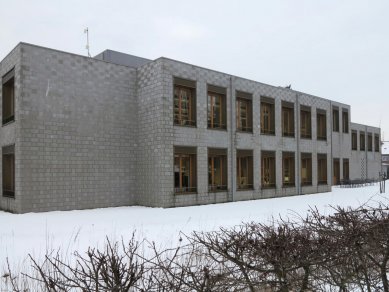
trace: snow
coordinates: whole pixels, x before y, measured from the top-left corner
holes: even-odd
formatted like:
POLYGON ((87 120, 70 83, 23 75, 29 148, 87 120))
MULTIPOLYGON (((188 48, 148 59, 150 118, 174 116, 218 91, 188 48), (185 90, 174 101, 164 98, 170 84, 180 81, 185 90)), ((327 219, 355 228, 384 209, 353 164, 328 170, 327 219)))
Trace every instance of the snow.
POLYGON ((383 140, 381 149, 382 155, 389 155, 389 141, 384 141, 383 140))
POLYGON ((169 247, 176 244, 180 236, 180 231, 188 234, 195 230, 211 231, 221 226, 231 226, 250 221, 256 221, 265 222, 273 217, 304 215, 310 207, 316 206, 324 213, 332 212, 331 206, 357 206, 368 201, 373 202, 385 200, 388 194, 380 195, 378 183, 377 185, 360 188, 345 188, 333 187, 332 192, 308 195, 218 204, 167 209, 142 207, 125 207, 85 210, 19 214, 12 214, 0 211, 0 271, 4 266, 7 256, 13 266, 22 264, 28 253, 38 258, 42 257, 45 253, 60 248, 62 253, 67 255, 76 250, 82 253, 90 246, 101 246, 107 238, 120 240, 130 237, 135 230, 137 238, 146 238, 150 241, 155 241, 161 247, 169 247))

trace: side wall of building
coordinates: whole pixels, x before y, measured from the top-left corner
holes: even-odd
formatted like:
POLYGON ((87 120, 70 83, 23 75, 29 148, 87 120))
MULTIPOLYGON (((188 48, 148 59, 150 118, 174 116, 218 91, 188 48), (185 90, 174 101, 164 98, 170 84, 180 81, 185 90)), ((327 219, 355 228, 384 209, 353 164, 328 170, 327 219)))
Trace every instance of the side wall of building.
POLYGON ((137 128, 136 77, 136 70, 130 68, 71 54, 29 45, 22 44, 21 51, 22 64, 21 75, 23 85, 19 100, 19 114, 17 118, 20 125, 20 142, 16 144, 16 158, 19 162, 18 194, 21 198, 21 212, 78 209, 130 205, 134 204, 136 161, 137 128))

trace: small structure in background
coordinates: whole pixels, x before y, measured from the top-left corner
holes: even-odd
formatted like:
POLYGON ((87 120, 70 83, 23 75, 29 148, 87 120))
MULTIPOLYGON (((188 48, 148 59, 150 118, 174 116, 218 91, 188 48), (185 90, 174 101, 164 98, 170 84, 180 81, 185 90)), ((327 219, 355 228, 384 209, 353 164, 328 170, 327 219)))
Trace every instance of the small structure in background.
POLYGON ((382 173, 383 171, 386 175, 387 178, 389 174, 389 141, 382 141, 381 154, 382 154, 381 158, 382 168, 382 173))
POLYGON ((380 186, 380 193, 385 193, 385 182, 387 178, 387 174, 384 172, 380 172, 379 176, 380 178, 380 182, 379 180, 380 186))

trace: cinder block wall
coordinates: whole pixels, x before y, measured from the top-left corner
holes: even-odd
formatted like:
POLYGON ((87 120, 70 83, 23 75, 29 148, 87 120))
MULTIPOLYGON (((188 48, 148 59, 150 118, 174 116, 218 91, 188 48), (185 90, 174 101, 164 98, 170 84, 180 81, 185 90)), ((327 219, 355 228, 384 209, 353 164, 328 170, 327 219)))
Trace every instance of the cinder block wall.
POLYGON ((134 204, 137 136, 136 70, 128 67, 113 64, 85 57, 25 44, 21 44, 21 69, 20 76, 22 87, 17 95, 18 113, 16 118, 20 128, 19 139, 16 143, 16 155, 18 171, 17 189, 16 196, 21 199, 20 212, 77 209, 130 205, 134 204))

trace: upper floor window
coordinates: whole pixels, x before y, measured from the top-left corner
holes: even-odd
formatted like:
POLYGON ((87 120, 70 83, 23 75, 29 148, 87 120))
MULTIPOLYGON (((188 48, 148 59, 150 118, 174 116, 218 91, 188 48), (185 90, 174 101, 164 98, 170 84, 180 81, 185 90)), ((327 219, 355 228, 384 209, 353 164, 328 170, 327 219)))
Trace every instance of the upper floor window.
POLYGON ((317 109, 317 139, 320 140, 325 140, 327 139, 326 118, 326 112, 323 110, 317 109))
POLYGON ((190 193, 197 192, 197 176, 196 149, 192 147, 174 147, 174 171, 175 193, 190 193))
POLYGON ((14 69, 11 70, 11 71, 6 74, 2 77, 2 123, 3 125, 12 121, 14 121, 15 107, 15 84, 14 69))
POLYGON ((305 106, 301 106, 300 115, 300 124, 301 122, 300 128, 301 134, 301 138, 308 138, 310 139, 312 134, 311 133, 311 112, 310 108, 305 106))
POLYGON ((275 119, 274 104, 274 100, 270 98, 261 97, 261 134, 267 134, 274 135, 275 133, 275 119))
POLYGON ((343 108, 342 115, 342 125, 343 133, 348 133, 349 131, 349 122, 348 111, 344 109, 343 108))
POLYGON ((195 82, 178 78, 174 78, 174 124, 182 126, 196 126, 196 97, 195 82))
POLYGON ((335 132, 339 132, 339 109, 336 107, 334 107, 333 110, 333 131, 335 132))
POLYGON ((372 133, 368 133, 368 151, 373 151, 373 142, 372 133))
POLYGON ((8 146, 2 147, 2 182, 3 196, 8 197, 14 197, 15 195, 15 166, 14 149, 14 145, 12 145, 8 146))
POLYGON ((357 133, 356 131, 352 131, 351 142, 351 149, 353 150, 357 150, 357 133))
POLYGON ((365 151, 366 147, 366 141, 365 132, 360 131, 360 149, 361 151, 365 151))
POLYGON ((226 120, 226 114, 227 116, 226 107, 226 92, 225 88, 218 87, 216 86, 208 85, 208 128, 215 129, 227 129, 226 120))
POLYGON ((237 189, 239 190, 252 189, 253 187, 253 151, 251 150, 237 150, 237 189))
POLYGON ((380 152, 380 141, 379 136, 380 135, 376 134, 374 136, 374 146, 375 152, 380 152))
POLYGON ((248 132, 252 132, 252 95, 247 93, 239 92, 237 92, 236 105, 236 126, 238 131, 248 132))
POLYGON ((283 102, 282 103, 282 135, 285 137, 294 137, 294 107, 293 103, 283 102))
POLYGON ((214 191, 227 190, 227 149, 213 149, 209 148, 208 151, 208 187, 209 191, 214 191))
POLYGON ((261 166, 262 188, 274 188, 276 185, 276 181, 275 177, 276 173, 275 162, 275 152, 262 151, 261 156, 262 157, 261 166))

